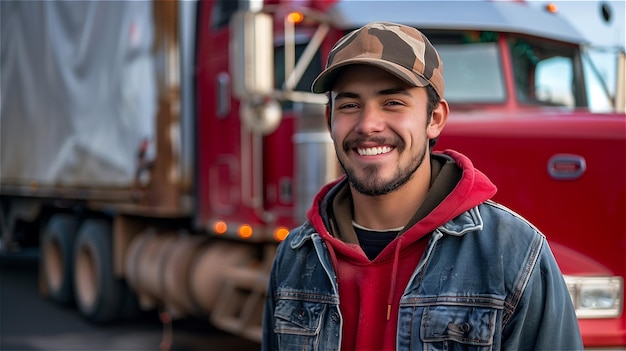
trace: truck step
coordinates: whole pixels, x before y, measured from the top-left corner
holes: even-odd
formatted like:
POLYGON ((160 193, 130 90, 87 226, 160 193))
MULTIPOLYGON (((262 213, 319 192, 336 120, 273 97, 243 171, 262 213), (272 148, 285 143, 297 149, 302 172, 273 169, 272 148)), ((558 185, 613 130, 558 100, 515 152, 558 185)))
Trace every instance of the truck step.
POLYGON ((225 273, 224 285, 214 309, 211 315, 211 322, 216 326, 221 329, 257 342, 261 342, 262 334, 261 323, 265 297, 266 286, 269 278, 267 273, 249 268, 229 268, 225 273))

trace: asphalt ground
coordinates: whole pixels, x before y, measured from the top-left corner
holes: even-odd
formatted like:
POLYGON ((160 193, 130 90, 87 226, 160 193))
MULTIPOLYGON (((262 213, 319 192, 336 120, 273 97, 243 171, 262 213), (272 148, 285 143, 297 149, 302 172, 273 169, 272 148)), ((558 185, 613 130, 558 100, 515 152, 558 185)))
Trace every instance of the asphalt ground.
POLYGON ((261 345, 217 330, 204 320, 198 319, 175 320, 169 327, 161 323, 156 312, 148 313, 137 320, 106 325, 95 325, 87 321, 72 307, 62 307, 39 296, 37 274, 38 268, 38 254, 36 250, 17 254, 0 256, 0 351, 42 350, 47 351, 211 351, 246 351, 259 350, 261 345))

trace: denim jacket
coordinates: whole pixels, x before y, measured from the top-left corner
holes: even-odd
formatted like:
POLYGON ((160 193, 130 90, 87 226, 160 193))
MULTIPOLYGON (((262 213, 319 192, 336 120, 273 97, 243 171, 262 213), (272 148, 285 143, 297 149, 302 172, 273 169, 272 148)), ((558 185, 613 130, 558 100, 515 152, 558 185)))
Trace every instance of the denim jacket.
MULTIPOLYGON (((402 296, 400 304, 396 342, 396 350, 575 350, 583 348, 576 316, 564 281, 544 236, 533 226, 515 213, 491 200, 467 211, 433 231, 429 243, 402 296)), ((262 350, 339 350, 341 346, 342 317, 339 306, 340 301, 334 269, 325 241, 308 222, 292 231, 284 242, 279 246, 269 282, 264 317, 262 350)))

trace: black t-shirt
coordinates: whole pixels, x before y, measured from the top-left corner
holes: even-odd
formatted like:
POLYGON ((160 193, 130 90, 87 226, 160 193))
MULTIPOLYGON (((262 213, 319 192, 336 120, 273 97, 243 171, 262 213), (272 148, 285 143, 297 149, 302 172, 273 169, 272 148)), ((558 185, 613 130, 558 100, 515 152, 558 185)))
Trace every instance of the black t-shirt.
POLYGON ((374 260, 387 245, 396 238, 400 231, 399 230, 383 231, 372 231, 354 225, 354 229, 358 238, 359 244, 369 259, 374 260))

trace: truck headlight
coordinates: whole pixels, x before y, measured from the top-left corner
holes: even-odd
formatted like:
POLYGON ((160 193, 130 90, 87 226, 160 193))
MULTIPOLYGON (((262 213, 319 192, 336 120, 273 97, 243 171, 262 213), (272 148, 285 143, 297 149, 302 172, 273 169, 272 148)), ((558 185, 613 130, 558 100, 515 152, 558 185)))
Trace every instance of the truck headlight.
POLYGON ((576 314, 579 319, 594 318, 611 318, 621 316, 623 305, 623 279, 620 277, 592 277, 570 276, 564 276, 570 295, 576 311, 576 314))

